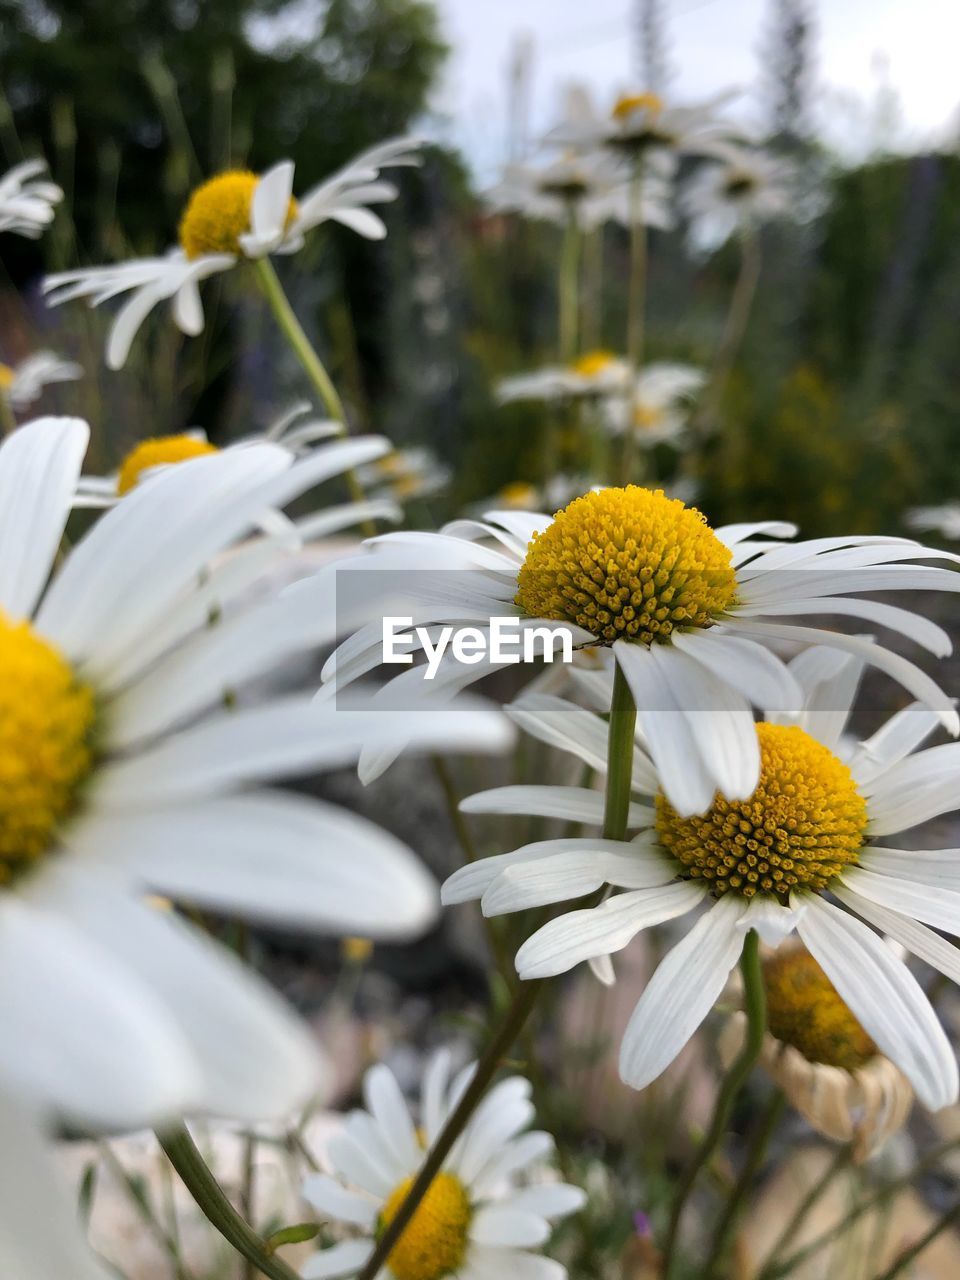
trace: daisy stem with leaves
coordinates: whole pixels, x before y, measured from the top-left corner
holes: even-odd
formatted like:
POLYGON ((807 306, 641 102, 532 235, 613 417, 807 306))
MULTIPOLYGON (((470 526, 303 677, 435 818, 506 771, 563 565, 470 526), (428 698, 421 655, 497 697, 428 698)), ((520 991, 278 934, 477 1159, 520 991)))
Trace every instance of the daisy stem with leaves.
POLYGON ((631 483, 635 457, 635 434, 633 423, 637 392, 637 379, 644 360, 647 278, 647 231, 643 216, 643 159, 637 156, 630 183, 629 202, 630 231, 626 347, 628 371, 627 395, 627 429, 624 436, 620 483, 624 485, 631 483))
MULTIPOLYGON (((266 255, 254 260, 253 264, 260 286, 278 326, 301 365, 327 412, 340 426, 340 435, 346 436, 349 431, 344 405, 329 374, 306 335, 284 290, 270 258, 266 255)), ((363 489, 353 472, 348 470, 344 477, 353 502, 363 502, 365 498, 363 489)), ((373 536, 376 528, 368 521, 363 525, 366 536, 373 536)))
MULTIPOLYGON (((357 1274, 357 1280, 375 1280, 443 1166, 445 1160, 483 1097, 497 1069, 524 1027, 544 984, 543 980, 521 981, 499 1029, 485 1050, 463 1095, 438 1137, 407 1194, 379 1238, 375 1248, 364 1266, 357 1274)), ((626 834, 631 790, 636 712, 633 696, 621 669, 616 668, 608 731, 608 761, 603 830, 604 839, 624 840, 626 834)))
POLYGON ((707 1165, 717 1150, 727 1130, 733 1103, 760 1054, 766 1029, 766 998, 759 951, 759 935, 751 929, 746 935, 740 960, 740 967, 744 989, 744 1006, 747 1017, 747 1028, 743 1047, 731 1066, 721 1086, 710 1125, 682 1178, 675 1192, 664 1252, 664 1280, 670 1280, 677 1274, 678 1256, 676 1247, 682 1215, 699 1174, 707 1165))

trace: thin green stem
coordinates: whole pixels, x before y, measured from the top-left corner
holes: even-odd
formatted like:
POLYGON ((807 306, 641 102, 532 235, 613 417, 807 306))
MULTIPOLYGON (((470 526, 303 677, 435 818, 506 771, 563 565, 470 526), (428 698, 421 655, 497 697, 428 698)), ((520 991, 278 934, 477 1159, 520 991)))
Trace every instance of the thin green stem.
POLYGON ((774 1264, 776 1259, 794 1239, 812 1210, 832 1184, 836 1177, 852 1163, 852 1144, 846 1144, 838 1148, 831 1163, 822 1177, 813 1182, 771 1249, 757 1280, 769 1280, 768 1269, 774 1264))
POLYGON ((396 1213, 380 1237, 368 1261, 358 1273, 356 1280, 375 1280, 443 1165, 446 1158, 484 1094, 493 1076, 523 1028, 543 985, 543 980, 532 980, 521 983, 498 1031, 487 1047, 466 1090, 431 1149, 421 1169, 396 1213))
POLYGON ((576 206, 571 200, 568 209, 560 260, 558 289, 559 295, 559 355, 561 363, 566 365, 573 361, 577 353, 579 318, 579 269, 581 238, 576 206))
POLYGON ((766 1001, 759 952, 759 939, 755 930, 750 930, 746 936, 740 960, 740 966, 744 989, 744 1002, 747 1019, 746 1037, 740 1052, 727 1073, 719 1092, 710 1126, 681 1180, 675 1193, 664 1252, 664 1279, 671 1280, 678 1264, 677 1241, 683 1212, 700 1172, 713 1158, 727 1130, 733 1103, 759 1056, 766 1028, 766 1001))
POLYGON ((186 1129, 180 1126, 157 1133, 160 1145, 201 1211, 229 1244, 270 1280, 298 1280, 297 1273, 279 1257, 270 1252, 265 1243, 232 1205, 186 1129))
POLYGON ((710 1262, 706 1280, 719 1280, 725 1274, 723 1270, 743 1206, 765 1159, 769 1144, 786 1107, 786 1097, 780 1089, 775 1089, 757 1125, 743 1162, 742 1168, 718 1223, 708 1255, 710 1262))
POLYGON ((960 1201, 943 1215, 911 1246, 901 1253, 891 1266, 880 1275, 876 1280, 893 1280, 897 1277, 905 1275, 912 1262, 944 1231, 960 1220, 960 1201))
MULTIPOLYGON (((374 1250, 364 1267, 358 1272, 356 1280, 374 1280, 386 1262, 474 1111, 502 1060, 522 1031, 544 984, 542 978, 521 982, 501 1025, 484 1052, 469 1085, 428 1154, 424 1164, 394 1216, 380 1237, 374 1250)), ((636 708, 627 684, 618 667, 615 678, 608 732, 608 771, 603 834, 605 838, 623 839, 627 828, 633 758, 636 708)))
POLYGON ((627 416, 621 464, 620 484, 630 484, 634 464, 636 440, 633 420, 636 406, 636 383, 644 361, 648 259, 647 231, 643 213, 643 160, 638 156, 631 179, 629 198, 630 237, 626 345, 628 380, 625 393, 627 416))

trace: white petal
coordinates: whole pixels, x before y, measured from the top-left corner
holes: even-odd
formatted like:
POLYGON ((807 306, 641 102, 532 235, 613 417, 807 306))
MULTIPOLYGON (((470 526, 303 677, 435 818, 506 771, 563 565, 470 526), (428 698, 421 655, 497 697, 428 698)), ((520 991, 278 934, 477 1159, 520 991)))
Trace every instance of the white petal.
POLYGON ((674 1060, 712 1009, 742 951, 744 936, 736 922, 743 905, 728 895, 719 900, 668 953, 656 970, 632 1014, 622 1041, 620 1057, 620 1074, 626 1084, 641 1090, 658 1077, 674 1060))
POLYGON ((545 1160, 554 1150, 553 1138, 547 1133, 542 1131, 532 1131, 521 1135, 508 1143, 486 1167, 476 1180, 472 1189, 477 1199, 482 1199, 506 1180, 520 1171, 545 1160))
POLYGON ((164 297, 155 284, 148 284, 136 289, 114 318, 108 337, 105 357, 108 368, 115 371, 121 369, 125 363, 135 336, 151 311, 164 297))
POLYGON ((338 1243, 329 1248, 311 1254, 299 1269, 302 1280, 337 1280, 341 1277, 353 1276, 360 1270, 372 1252, 373 1242, 361 1240, 351 1240, 338 1243))
POLYGON ((628 889, 645 889, 667 884, 676 878, 676 866, 657 849, 597 840, 597 847, 557 854, 545 860, 512 865, 506 868, 485 892, 481 904, 483 914, 487 917, 579 898, 596 891, 605 884, 628 889), (616 850, 606 845, 619 845, 616 850))
POLYGON ((845 886, 841 885, 833 889, 835 896, 863 918, 918 957, 937 969, 955 982, 960 983, 960 949, 927 927, 898 912, 881 906, 864 897, 845 886))
POLYGON ((366 1073, 363 1083, 365 1104, 379 1126, 384 1141, 389 1145, 398 1161, 414 1168, 420 1163, 422 1156, 415 1129, 401 1091, 391 1071, 382 1064, 377 1064, 366 1073))
MULTIPOLYGON (((568 752, 605 774, 607 765, 607 725, 599 716, 573 703, 554 696, 542 694, 526 694, 504 709, 511 719, 525 731, 539 740, 568 752)), ((632 774, 633 789, 653 795, 658 789, 657 778, 650 764, 641 751, 635 749, 632 774)))
MULTIPOLYGON (((473 794, 460 802, 461 812, 473 814, 531 815, 577 822, 600 826, 604 820, 604 795, 602 791, 572 786, 511 785, 473 794)), ((636 803, 630 803, 627 825, 629 829, 653 825, 654 813, 652 807, 636 803)))
POLYGON ((868 846, 860 855, 860 865, 866 870, 931 888, 936 892, 943 888, 960 892, 960 849, 935 849, 899 850, 876 846, 868 846))
POLYGON ((956 936, 960 934, 960 891, 938 884, 931 887, 919 877, 915 880, 891 875, 881 875, 867 869, 853 868, 843 872, 842 881, 863 897, 956 936))
POLYGON ((346 206, 341 206, 330 209, 328 216, 330 220, 336 221, 349 228, 365 238, 372 240, 379 240, 385 238, 387 230, 382 220, 378 216, 368 209, 346 206))
POLYGON ((511 1280, 567 1280, 567 1271, 562 1265, 554 1260, 539 1255, 506 1248, 498 1248, 477 1243, 468 1256, 468 1260, 472 1258, 475 1266, 482 1266, 483 1270, 477 1273, 487 1280, 502 1280, 506 1276, 511 1280))
MULTIPOLYGON (((565 837, 556 839, 535 842, 504 854, 491 856, 466 865, 452 874, 441 888, 442 905, 451 905, 479 898, 508 867, 552 858, 558 854, 596 849, 598 845, 598 838, 578 837, 565 837)), ((615 851, 620 842, 609 842, 615 851)), ((605 847, 601 841, 598 847, 605 847)))
POLYGON ((175 294, 173 300, 173 315, 178 328, 187 336, 196 336, 203 331, 204 317, 199 287, 195 278, 187 278, 175 294))
POLYGON ((470 1225, 470 1237, 479 1244, 497 1247, 535 1248, 546 1242, 550 1235, 550 1227, 543 1218, 531 1212, 497 1205, 487 1205, 477 1210, 470 1225))
POLYGON ((0 450, 0 571, 0 609, 12 619, 29 618, 49 575, 62 536, 89 437, 88 425, 80 419, 45 417, 21 427, 4 440, 0 450))
POLYGON ((378 1207, 374 1201, 344 1188, 339 1182, 325 1174, 310 1174, 303 1182, 301 1192, 304 1198, 321 1216, 371 1229, 375 1225, 378 1207))
POLYGON ((433 1144, 443 1125, 446 1095, 451 1069, 451 1056, 448 1049, 442 1047, 432 1055, 424 1072, 421 1093, 421 1121, 426 1135, 428 1146, 433 1144))
POLYGON ((587 1198, 585 1193, 580 1187, 562 1183, 545 1183, 511 1191, 510 1204, 515 1209, 535 1213, 549 1219, 563 1217, 578 1211, 585 1205, 587 1198))
POLYGON ((273 165, 259 180, 254 191, 251 210, 251 229, 260 236, 269 238, 281 236, 286 224, 293 184, 294 164, 290 161, 282 161, 273 165))
POLYGON ((705 889, 688 883, 675 883, 663 887, 620 894, 600 906, 567 913, 549 922, 531 936, 518 951, 516 961, 518 974, 525 979, 550 976, 566 971, 582 961, 601 955, 608 955, 620 950, 642 929, 686 913, 702 900, 705 889))
POLYGON ((780 711, 799 711, 803 703, 803 694, 791 670, 775 655, 761 645, 741 637, 693 631, 688 633, 676 631, 671 638, 673 647, 704 665, 720 679, 725 681, 754 705, 780 711))
POLYGON ((859 920, 813 896, 798 926, 801 938, 827 974, 839 994, 876 1044, 909 1078, 922 1104, 935 1111, 956 1101, 958 1092, 957 1064, 950 1045, 922 989, 905 966, 874 932, 859 920))
POLYGON ((382 1166, 370 1152, 349 1132, 342 1130, 332 1137, 327 1145, 327 1155, 334 1170, 352 1184, 381 1199, 388 1197, 395 1188, 398 1180, 392 1168, 382 1166))

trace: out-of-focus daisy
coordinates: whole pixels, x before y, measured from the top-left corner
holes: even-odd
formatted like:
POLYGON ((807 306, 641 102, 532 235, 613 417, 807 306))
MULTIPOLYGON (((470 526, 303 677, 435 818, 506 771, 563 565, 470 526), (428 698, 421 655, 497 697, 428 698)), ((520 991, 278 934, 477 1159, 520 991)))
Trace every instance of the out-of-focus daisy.
POLYGON ((951 540, 960 539, 960 502, 953 502, 938 506, 921 507, 913 509, 906 514, 906 522, 910 527, 922 530, 932 530, 951 540))
POLYGON ((507 167, 500 182, 485 195, 488 205, 496 212, 517 212, 529 218, 563 224, 572 216, 582 229, 589 230, 610 221, 629 225, 639 213, 639 220, 649 226, 665 229, 672 225, 669 184, 655 171, 644 184, 639 210, 632 210, 630 192, 622 169, 605 153, 581 154, 571 151, 541 166, 514 164, 507 167))
POLYGON ((549 401, 600 396, 624 391, 629 383, 629 364, 622 358, 604 349, 586 352, 568 365, 551 366, 510 376, 499 381, 496 387, 496 397, 500 404, 522 401, 537 400, 549 401))
MULTIPOLYGON (((479 898, 487 916, 574 899, 607 886, 623 890, 596 907, 566 912, 537 931, 517 952, 517 971, 525 980, 564 972, 586 959, 605 967, 642 929, 708 906, 661 963, 641 997, 624 1034, 619 1065, 624 1080, 639 1090, 654 1080, 676 1057, 714 1005, 740 956, 746 932, 753 930, 775 947, 795 930, 872 1042, 906 1075, 921 1102, 934 1111, 957 1100, 958 1078, 954 1053, 918 981, 869 924, 955 981, 960 981, 960 952, 933 930, 960 934, 960 855, 957 850, 891 849, 874 843, 956 808, 960 743, 915 750, 938 725, 937 715, 917 703, 892 718, 871 738, 846 751, 843 730, 861 670, 860 660, 813 647, 791 663, 791 674, 806 692, 801 714, 775 716, 755 727, 761 754, 759 785, 745 800, 729 801, 717 794, 704 813, 686 817, 670 802, 662 773, 638 741, 633 764, 634 787, 649 801, 633 805, 627 828, 639 833, 629 842, 585 837, 540 842, 472 865, 452 875, 442 890, 445 903, 479 898)), ((543 695, 517 704, 516 717, 527 729, 583 759, 602 753, 607 725, 588 709, 543 695)), ((598 823, 601 795, 541 787, 490 794, 464 806, 473 812, 543 811, 598 823), (546 809, 552 791, 560 807, 546 809)), ((731 739, 726 748, 734 757, 741 752, 731 739)))
POLYGON ((77 1219, 76 1205, 61 1182, 51 1158, 49 1135, 42 1120, 25 1101, 0 1085, 0 1124, 4 1137, 0 1157, 0 1250, 5 1278, 16 1280, 30 1276, 69 1276, 74 1280, 107 1280, 110 1272, 95 1259, 81 1233, 77 1219))
MULTIPOLYGON (((885 1057, 845 1004, 817 961, 802 947, 786 944, 764 960, 763 970, 768 1026, 759 1061, 789 1102, 821 1134, 836 1141, 852 1144, 853 1159, 864 1161, 905 1124, 913 1104, 913 1089, 898 1068, 885 1057)), ((739 1011, 730 1018, 720 1037, 720 1055, 727 1066, 735 1058, 744 1040, 747 1016, 739 1011)))
POLYGON ((595 481, 589 476, 557 473, 540 486, 524 481, 510 482, 491 498, 476 506, 476 512, 481 514, 492 509, 503 510, 529 510, 533 507, 539 507, 551 511, 564 506, 575 497, 581 495, 595 487, 595 481))
POLYGON ((64 198, 61 188, 41 175, 46 173, 47 165, 43 159, 33 159, 18 164, 0 179, 0 231, 9 231, 33 239, 37 239, 53 220, 55 206, 64 198))
POLYGON ((397 189, 379 177, 384 168, 419 164, 419 140, 404 138, 389 141, 362 153, 336 173, 298 198, 293 197, 293 162, 281 161, 261 176, 249 171, 228 171, 215 176, 192 193, 179 225, 179 244, 161 257, 138 259, 102 267, 82 268, 48 276, 42 284, 50 306, 78 298, 88 298, 92 307, 126 293, 131 295, 114 320, 107 343, 107 364, 115 370, 124 364, 134 337, 151 310, 162 301, 170 301, 175 324, 186 335, 200 334, 205 324, 198 283, 245 261, 300 250, 307 232, 324 222, 335 221, 372 240, 386 235, 384 223, 368 206, 394 200, 397 189))
MULTIPOLYGON (((527 1080, 513 1075, 497 1084, 477 1108, 391 1253, 380 1275, 389 1280, 496 1280, 511 1275, 547 1280, 563 1280, 567 1273, 561 1265, 532 1253, 549 1241, 552 1221, 578 1211, 586 1200, 579 1188, 542 1177, 554 1143, 548 1133, 527 1130, 535 1115, 527 1080)), ((378 1235, 391 1222, 423 1163, 425 1152, 436 1140, 474 1071, 473 1063, 452 1077, 450 1054, 442 1049, 428 1063, 422 1082, 419 1123, 415 1123, 393 1075, 383 1064, 370 1069, 364 1080, 365 1111, 354 1111, 329 1145, 328 1156, 334 1175, 315 1174, 304 1182, 304 1196, 322 1216, 352 1228, 354 1236, 317 1253, 302 1267, 303 1280, 330 1280, 355 1274, 366 1263, 378 1235)))
POLYGON ((13 366, 0 363, 0 392, 14 411, 19 412, 29 407, 40 397, 45 387, 53 384, 76 380, 83 376, 82 367, 75 362, 64 360, 51 351, 44 350, 34 353, 13 366))
POLYGON ((449 482, 451 474, 449 467, 440 462, 432 450, 425 448, 396 449, 357 472, 357 479, 371 498, 388 499, 400 503, 433 495, 442 490, 449 482))
POLYGON ((724 92, 700 103, 682 106, 670 103, 655 92, 621 93, 607 114, 597 111, 588 95, 568 98, 565 116, 549 131, 546 141, 581 151, 607 147, 618 155, 632 159, 640 158, 660 167, 660 172, 672 170, 680 154, 711 155, 719 142, 727 141, 737 133, 735 127, 717 114, 736 94, 724 92))
POLYGON ((143 899, 150 891, 223 915, 370 937, 417 934, 435 914, 435 886, 413 854, 388 834, 337 807, 262 786, 274 776, 305 774, 350 762, 374 734, 442 750, 444 742, 494 745, 504 734, 488 714, 389 718, 295 694, 245 701, 249 682, 336 634, 333 580, 321 574, 244 604, 247 586, 278 563, 277 541, 262 537, 236 547, 267 509, 281 507, 317 483, 378 455, 386 442, 368 438, 334 444, 299 461, 276 445, 258 445, 194 459, 149 477, 112 510, 53 569, 88 436, 86 423, 67 418, 39 420, 18 430, 0 446, 0 958, 1 1073, 39 1104, 76 1125, 134 1127, 194 1109, 250 1119, 281 1116, 307 1099, 317 1084, 317 1051, 309 1034, 267 985, 170 911, 155 911, 143 899))
POLYGON ((682 200, 688 216, 709 226, 715 238, 723 238, 737 228, 754 227, 786 213, 790 207, 790 168, 783 160, 758 150, 730 144, 717 144, 712 157, 720 163, 706 163, 696 173, 684 190, 682 200))
POLYGON ((614 435, 621 435, 631 427, 637 444, 643 447, 652 447, 661 443, 679 443, 687 426, 690 402, 703 387, 707 377, 703 371, 687 364, 661 362, 646 366, 637 374, 633 395, 612 395, 601 402, 601 420, 614 435))
MULTIPOLYGON (((756 788, 761 762, 750 704, 795 711, 801 702, 798 685, 772 646, 824 644, 858 655, 895 678, 917 698, 935 708, 951 732, 960 728, 952 700, 914 664, 870 639, 782 619, 829 613, 864 619, 903 634, 941 657, 951 651, 950 639, 941 628, 904 609, 861 597, 860 593, 890 590, 960 590, 957 571, 905 561, 957 557, 905 539, 859 536, 787 544, 757 540, 757 535, 792 537, 795 527, 771 521, 711 528, 699 511, 659 491, 630 486, 605 489, 579 497, 554 516, 516 511, 490 513, 485 521, 457 520, 435 533, 397 532, 371 540, 364 554, 343 563, 342 570, 417 570, 396 577, 396 588, 415 624, 489 624, 489 618, 516 616, 525 630, 552 626, 557 645, 565 629, 576 646, 610 647, 634 695, 640 724, 670 800, 685 815, 707 810, 717 790, 730 799, 745 799, 756 788)), ((447 653, 430 682, 423 682, 424 667, 414 666, 386 685, 384 698, 412 689, 429 700, 484 676, 494 665, 486 655, 467 667, 447 653)), ((343 684, 381 665, 383 628, 377 622, 345 641, 326 664, 325 678, 343 684)))

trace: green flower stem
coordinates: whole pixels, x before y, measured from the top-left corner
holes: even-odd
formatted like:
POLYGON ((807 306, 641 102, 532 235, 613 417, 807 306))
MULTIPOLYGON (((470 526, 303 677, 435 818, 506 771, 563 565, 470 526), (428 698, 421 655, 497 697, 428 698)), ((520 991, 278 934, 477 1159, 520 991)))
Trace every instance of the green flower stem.
POLYGON ((812 1210, 842 1171, 849 1167, 852 1162, 852 1144, 846 1144, 837 1148, 833 1159, 821 1178, 812 1183, 790 1220, 786 1225, 771 1249, 757 1280, 768 1280, 769 1268, 793 1241, 812 1210))
POLYGON ((227 1242, 269 1280, 299 1280, 296 1271, 269 1250, 265 1243, 236 1210, 229 1200, 186 1129, 180 1126, 157 1133, 157 1137, 163 1150, 201 1211, 227 1242))
POLYGON ((921 1238, 901 1253, 891 1266, 879 1276, 877 1280, 893 1280, 897 1277, 906 1276, 912 1264, 939 1235, 960 1220, 960 1201, 935 1222, 921 1238))
POLYGON ((780 1089, 775 1089, 756 1129, 744 1158, 742 1169, 732 1190, 714 1235, 708 1254, 710 1268, 707 1274, 707 1280, 722 1280, 727 1257, 744 1204, 764 1161, 771 1139, 786 1108, 786 1097, 780 1089))
MULTIPOLYGON (((262 256, 253 262, 261 288, 280 329, 297 357, 330 417, 339 424, 341 436, 350 434, 344 406, 323 364, 306 335, 283 289, 269 256, 262 256)), ((364 491, 353 471, 346 471, 344 476, 352 502, 359 503, 365 501, 364 491)), ((368 520, 361 525, 366 536, 374 536, 376 532, 374 523, 368 520)))
POLYGON ((559 336, 559 356, 562 364, 570 364, 577 354, 579 318, 579 270, 581 237, 575 202, 571 201, 568 208, 560 259, 558 289, 559 314, 558 318, 559 336))
POLYGON ((643 365, 645 341, 648 262, 647 230, 643 217, 643 160, 638 156, 631 180, 629 198, 630 236, 626 347, 628 374, 628 383, 626 393, 627 422, 625 426, 620 482, 624 485, 631 483, 636 444, 633 418, 636 405, 636 379, 643 365))
POLYGON ((726 1133, 734 1101, 760 1054, 766 1027, 766 1000, 759 953, 759 939, 755 930, 750 930, 746 936, 740 960, 747 1025, 746 1037, 740 1052, 728 1071, 719 1092, 710 1126, 681 1180, 675 1193, 664 1252, 664 1280, 672 1280, 678 1266, 677 1241, 682 1215, 699 1174, 712 1159, 726 1133))
MULTIPOLYGON (((375 1280, 443 1165, 444 1161, 482 1098, 497 1069, 524 1027, 544 984, 544 979, 521 981, 499 1029, 484 1051, 469 1085, 428 1154, 426 1160, 395 1215, 381 1235, 367 1263, 357 1274, 356 1280, 375 1280)), ((603 834, 605 838, 623 839, 627 827, 633 757, 636 709, 628 686, 618 667, 616 671, 608 734, 608 770, 603 834)))

